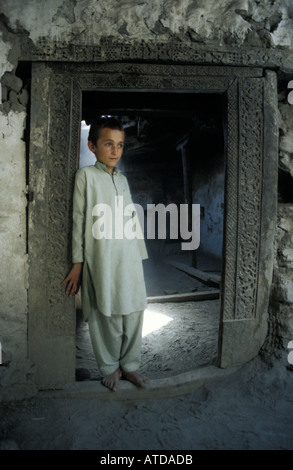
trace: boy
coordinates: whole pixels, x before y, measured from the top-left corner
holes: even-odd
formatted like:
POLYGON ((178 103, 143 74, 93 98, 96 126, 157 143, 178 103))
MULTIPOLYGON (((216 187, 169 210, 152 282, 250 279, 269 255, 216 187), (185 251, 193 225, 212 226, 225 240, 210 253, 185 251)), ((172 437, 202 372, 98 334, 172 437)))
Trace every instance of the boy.
POLYGON ((116 167, 122 155, 125 138, 124 129, 119 121, 112 117, 100 119, 91 125, 88 140, 88 147, 95 155, 97 160, 95 165, 82 168, 77 171, 73 199, 73 225, 72 244, 73 266, 61 285, 67 284, 66 295, 73 296, 82 285, 82 302, 84 319, 88 322, 90 335, 95 356, 100 370, 104 376, 102 384, 115 392, 121 376, 138 386, 142 386, 148 383, 148 379, 137 372, 140 363, 141 343, 141 335, 143 320, 143 312, 147 305, 142 263, 142 259, 147 258, 144 242, 138 239, 114 234, 121 233, 121 227, 111 227, 113 236, 109 237, 109 231, 96 216, 101 214, 97 211, 97 207, 109 207, 113 213, 119 204, 124 206, 120 210, 132 203, 127 180, 116 167), (100 224, 100 237, 95 228, 95 224, 100 224), (108 235, 104 236, 101 231, 103 227, 108 235))

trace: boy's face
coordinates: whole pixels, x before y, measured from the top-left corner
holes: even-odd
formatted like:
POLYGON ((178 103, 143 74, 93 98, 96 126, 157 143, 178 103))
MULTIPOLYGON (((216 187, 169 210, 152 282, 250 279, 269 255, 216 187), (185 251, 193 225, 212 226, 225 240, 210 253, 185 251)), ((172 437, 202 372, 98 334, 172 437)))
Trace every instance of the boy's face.
POLYGON ((98 161, 105 164, 108 172, 112 173, 114 168, 119 161, 122 155, 125 138, 125 135, 123 131, 110 129, 111 128, 102 128, 100 132, 99 138, 97 140, 96 145, 89 141, 88 144, 89 149, 94 153, 98 161))

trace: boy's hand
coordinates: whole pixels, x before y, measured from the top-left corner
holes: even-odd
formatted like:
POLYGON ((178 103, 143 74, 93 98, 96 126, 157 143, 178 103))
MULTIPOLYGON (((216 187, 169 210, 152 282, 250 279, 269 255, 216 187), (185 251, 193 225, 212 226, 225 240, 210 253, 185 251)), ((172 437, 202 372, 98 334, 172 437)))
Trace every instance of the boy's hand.
POLYGON ((70 297, 73 295, 77 294, 79 290, 81 284, 82 270, 83 263, 74 263, 69 273, 65 279, 63 280, 61 284, 62 286, 68 283, 66 289, 65 293, 70 297))

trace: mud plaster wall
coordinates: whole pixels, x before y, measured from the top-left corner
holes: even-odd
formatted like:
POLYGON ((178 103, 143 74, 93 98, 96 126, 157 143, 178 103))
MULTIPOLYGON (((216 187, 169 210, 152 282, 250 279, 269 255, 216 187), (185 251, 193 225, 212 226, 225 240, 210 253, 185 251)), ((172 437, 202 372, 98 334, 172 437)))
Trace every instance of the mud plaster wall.
MULTIPOLYGON (((128 44, 138 41, 166 43, 173 41, 188 45, 206 46, 211 50, 221 47, 235 48, 235 51, 257 48, 266 51, 277 51, 286 58, 280 68, 274 64, 280 78, 280 168, 289 182, 293 183, 293 106, 288 104, 286 87, 288 82, 293 79, 293 5, 291 0, 264 1, 248 0, 173 0, 143 0, 139 2, 128 0, 50 0, 0 0, 0 74, 2 94, 2 102, 0 106, 0 150, 1 172, 0 233, 1 259, 0 339, 3 350, 3 364, 0 368, 0 393, 5 398, 18 398, 35 393, 33 378, 34 369, 27 359, 27 329, 28 307, 27 300, 28 280, 27 229, 26 219, 27 189, 26 162, 27 158, 27 127, 28 91, 25 84, 16 73, 18 63, 28 55, 27 51, 45 40, 57 54, 67 45, 97 45, 106 39, 111 39, 128 44)), ((284 195, 280 200, 275 246, 276 257, 270 309, 270 335, 264 349, 268 351, 277 341, 285 348, 289 339, 293 339, 293 260, 292 245, 293 215, 293 199, 284 195)))

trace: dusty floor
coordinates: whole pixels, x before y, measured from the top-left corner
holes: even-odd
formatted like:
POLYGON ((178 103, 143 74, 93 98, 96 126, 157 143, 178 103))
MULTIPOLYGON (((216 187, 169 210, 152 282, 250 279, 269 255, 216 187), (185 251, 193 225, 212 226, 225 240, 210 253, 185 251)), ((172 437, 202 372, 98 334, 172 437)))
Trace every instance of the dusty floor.
MULTIPOLYGON (((171 376, 201 366, 214 363, 217 357, 220 305, 218 300, 207 300, 209 301, 176 303, 150 304, 144 314, 144 322, 142 346, 142 365, 140 370, 150 378, 161 378, 171 376)), ((77 358, 76 360, 77 370, 81 376, 84 369, 90 372, 91 380, 100 379, 101 377, 92 351, 87 323, 81 322, 78 331, 77 358)))
POLYGON ((286 355, 275 361, 271 369, 258 358, 246 365, 236 374, 209 382, 188 394, 173 398, 120 401, 113 399, 113 392, 109 392, 108 399, 100 400, 93 398, 35 398, 21 402, 0 405, 0 449, 49 450, 111 450, 115 456, 114 450, 125 451, 146 450, 164 451, 221 450, 293 450, 293 372, 286 368, 286 355))
MULTIPOLYGON (((220 299, 186 302, 149 303, 148 307, 144 314, 144 322, 142 348, 142 364, 141 371, 151 378, 159 378, 171 376, 201 366, 214 363, 217 357, 220 314, 220 299)), ((167 264, 157 257, 156 262, 152 259, 145 261, 144 265, 147 293, 149 297, 167 294, 195 292, 208 292, 215 289, 167 264)), ((77 339, 76 366, 79 378, 89 377, 93 380, 101 378, 92 350, 87 323, 83 322, 81 312, 77 310, 77 339)), ((200 267, 216 273, 219 268, 219 261, 206 257, 201 259, 200 267)), ((171 256, 168 258, 186 262, 186 256, 171 256)))
MULTIPOLYGON (((99 450, 99 455, 108 455, 103 451, 112 451, 112 456, 119 456, 119 452, 146 451, 156 451, 162 454, 166 451, 189 452, 199 450, 293 450, 293 372, 288 368, 287 351, 281 351, 278 359, 272 358, 271 368, 258 357, 232 374, 225 377, 212 379, 184 394, 171 397, 172 393, 167 390, 161 398, 127 399, 122 388, 119 400, 116 393, 102 387, 99 382, 91 381, 92 387, 99 386, 106 392, 89 397, 81 393, 70 398, 41 395, 20 402, 0 404, 0 449, 39 450, 99 450)), ((142 369, 152 378, 174 375, 179 371, 188 370, 213 361, 217 351, 217 341, 219 318, 219 301, 190 302, 179 304, 149 304, 149 316, 154 315, 164 322, 158 330, 152 331, 154 319, 146 327, 146 333, 143 340, 142 369)), ((93 378, 100 378, 88 342, 85 323, 80 322, 78 329, 80 337, 77 342, 77 366, 89 368, 93 378)), ((172 271, 172 275, 159 276, 160 280, 165 280, 167 292, 198 288, 194 280, 172 271), (174 275, 174 286, 170 281, 174 275)), ((149 295, 162 293, 154 272, 149 278, 149 295)))

